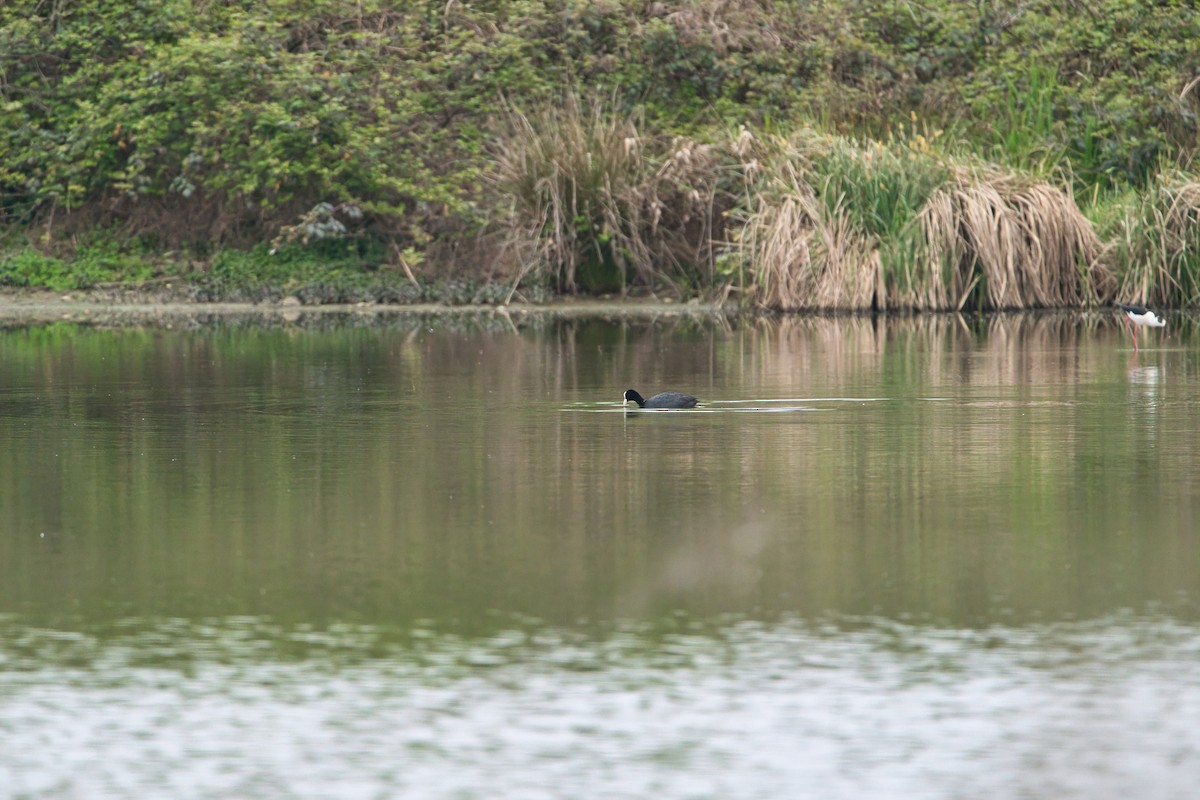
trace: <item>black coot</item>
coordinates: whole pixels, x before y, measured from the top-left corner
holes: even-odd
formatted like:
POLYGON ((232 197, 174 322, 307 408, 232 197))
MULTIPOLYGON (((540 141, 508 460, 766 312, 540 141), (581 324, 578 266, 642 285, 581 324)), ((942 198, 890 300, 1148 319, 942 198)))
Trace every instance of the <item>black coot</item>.
POLYGON ((624 403, 631 401, 635 402, 639 408, 662 409, 683 409, 695 407, 699 401, 695 397, 676 392, 664 392, 655 395, 645 400, 638 392, 632 389, 627 389, 624 394, 624 403))

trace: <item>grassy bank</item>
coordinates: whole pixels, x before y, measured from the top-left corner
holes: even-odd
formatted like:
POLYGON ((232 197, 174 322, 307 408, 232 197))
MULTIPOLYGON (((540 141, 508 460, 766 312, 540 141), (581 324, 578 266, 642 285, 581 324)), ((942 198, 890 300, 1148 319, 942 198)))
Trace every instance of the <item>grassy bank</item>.
POLYGON ((1200 302, 1200 256, 1195 242, 1200 190, 1194 168, 1200 15, 1183 5, 1104 0, 1087 3, 879 3, 746 0, 451 2, 344 2, 332 0, 155 4, 15 0, 0 7, 0 285, 74 289, 92 286, 182 284, 195 299, 255 299, 294 295, 304 302, 511 302, 568 293, 666 294, 776 309, 932 309, 1073 306, 1121 298, 1174 306, 1200 302))

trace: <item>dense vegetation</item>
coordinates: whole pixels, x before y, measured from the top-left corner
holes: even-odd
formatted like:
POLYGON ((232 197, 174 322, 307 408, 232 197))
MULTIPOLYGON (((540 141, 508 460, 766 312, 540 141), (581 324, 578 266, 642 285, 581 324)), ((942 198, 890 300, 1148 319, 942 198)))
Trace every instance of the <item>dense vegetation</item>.
POLYGON ((1030 307, 1125 299, 1177 304, 1200 302, 1200 188, 1190 164, 1199 142, 1200 14, 1183 2, 1024 0, 897 2, 754 0, 391 0, 7 0, 0 13, 0 283, 60 289, 179 276, 201 297, 298 293, 307 302, 365 299, 499 302, 557 291, 647 291, 725 297, 775 308, 881 308, 1030 307))

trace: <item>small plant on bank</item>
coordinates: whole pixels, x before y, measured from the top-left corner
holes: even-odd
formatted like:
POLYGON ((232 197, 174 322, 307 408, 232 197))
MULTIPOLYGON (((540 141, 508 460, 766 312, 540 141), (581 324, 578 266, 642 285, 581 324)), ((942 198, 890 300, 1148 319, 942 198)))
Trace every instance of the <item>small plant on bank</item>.
POLYGON ((0 255, 0 285, 25 288, 44 289, 59 292, 86 289, 110 283, 134 286, 175 271, 168 262, 164 267, 156 264, 149 251, 135 241, 122 243, 102 230, 75 247, 69 260, 45 253, 27 244, 0 255))

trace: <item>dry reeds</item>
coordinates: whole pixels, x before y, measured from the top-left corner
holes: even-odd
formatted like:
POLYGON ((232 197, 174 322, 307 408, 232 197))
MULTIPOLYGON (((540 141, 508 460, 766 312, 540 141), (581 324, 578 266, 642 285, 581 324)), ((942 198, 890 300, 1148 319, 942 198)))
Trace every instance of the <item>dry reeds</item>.
POLYGON ((778 181, 772 191, 758 194, 756 207, 747 220, 740 235, 739 244, 755 278, 756 300, 761 306, 783 310, 801 309, 858 310, 870 307, 876 289, 875 278, 878 254, 873 252, 867 239, 857 232, 848 217, 838 209, 828 209, 794 172, 778 181))
POLYGON ((902 310, 958 310, 969 304, 981 309, 1064 307, 1092 303, 1110 295, 1116 282, 1098 259, 1101 243, 1069 195, 1049 184, 1002 173, 973 171, 904 141, 860 146, 849 140, 807 136, 764 156, 769 176, 757 184, 737 243, 754 279, 759 304, 778 309, 902 310))
MULTIPOLYGON (((929 310, 1050 308, 1094 303, 1111 296, 1117 283, 1100 259, 1100 241, 1069 195, 1051 184, 999 171, 970 168, 932 150, 923 138, 867 143, 804 132, 786 138, 760 139, 744 128, 725 145, 702 146, 680 137, 669 143, 640 135, 636 119, 615 113, 609 106, 569 101, 533 117, 512 113, 513 130, 499 148, 496 182, 512 199, 509 242, 523 255, 526 270, 541 269, 562 290, 624 291, 629 285, 715 286, 719 275, 761 307, 785 310, 929 310), (731 242, 720 253, 712 246, 715 231, 728 224, 731 242), (726 221, 720 206, 736 193, 741 200, 726 221)), ((1177 238, 1190 234, 1185 222, 1200 215, 1199 184, 1162 212, 1163 219, 1179 220, 1177 238)))
POLYGON ((978 175, 960 169, 952 181, 932 196, 919 218, 935 271, 942 278, 942 308, 961 309, 973 296, 979 309, 1051 308, 1093 303, 1111 291, 1112 276, 1099 262, 1100 243, 1089 223, 1068 195, 1051 185, 997 173, 978 175))
POLYGON ((498 146, 494 182, 511 200, 508 219, 508 241, 522 261, 522 274, 535 270, 547 271, 558 290, 624 291, 632 282, 648 286, 711 282, 711 249, 715 183, 713 148, 680 137, 667 142, 641 135, 636 116, 623 115, 606 103, 596 102, 588 106, 569 94, 562 105, 530 115, 510 112, 510 129, 498 146))

